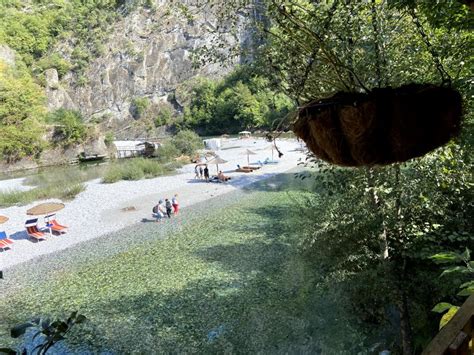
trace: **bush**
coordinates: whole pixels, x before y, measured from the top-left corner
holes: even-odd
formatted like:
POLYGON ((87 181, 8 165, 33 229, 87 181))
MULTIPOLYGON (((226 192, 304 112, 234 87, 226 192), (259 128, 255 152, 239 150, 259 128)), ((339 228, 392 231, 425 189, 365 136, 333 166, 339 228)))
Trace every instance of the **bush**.
POLYGON ((162 165, 160 165, 157 161, 153 160, 142 159, 137 161, 137 165, 140 167, 143 172, 145 177, 149 178, 157 176, 163 174, 164 170, 162 165))
POLYGON ((119 165, 113 164, 107 170, 102 180, 103 183, 113 183, 121 180, 122 178, 122 171, 119 165))
POLYGON ((141 165, 134 162, 132 164, 128 164, 124 166, 122 166, 121 175, 122 180, 138 180, 143 179, 145 175, 141 165))
POLYGON ((55 129, 54 135, 53 139, 57 142, 61 142, 62 144, 67 145, 83 142, 87 136, 87 131, 82 118, 81 114, 77 111, 70 110, 64 109, 59 109, 47 115, 47 122, 59 125, 55 129))
POLYGON ((110 147, 115 139, 115 138, 112 132, 107 132, 109 133, 106 133, 104 138, 104 142, 107 147, 110 147))
POLYGON ((130 113, 132 114, 133 118, 138 119, 143 117, 146 111, 149 106, 149 99, 145 97, 136 97, 132 99, 132 100, 130 108, 130 113))
POLYGON ((168 162, 177 157, 180 155, 180 152, 172 142, 167 142, 158 148, 158 149, 156 153, 159 162, 165 163, 168 162))
POLYGON ((0 158, 5 160, 9 163, 12 163, 26 157, 38 158, 41 152, 45 148, 45 143, 42 138, 43 130, 34 122, 24 122, 18 126, 13 125, 9 126, 0 126, 0 158))
POLYGON ((35 201, 52 198, 56 198, 66 200, 72 200, 76 195, 85 190, 85 185, 81 183, 75 183, 71 185, 67 183, 61 184, 41 186, 27 191, 0 191, 0 207, 6 207, 14 205, 24 205, 35 201))
POLYGON ((43 71, 53 68, 57 70, 59 79, 60 79, 72 68, 71 64, 57 53, 53 53, 51 56, 44 57, 37 62, 38 67, 43 71))
POLYGON ((192 156, 198 150, 203 148, 203 142, 201 138, 194 132, 190 130, 181 130, 173 137, 172 141, 180 153, 185 155, 192 156))
POLYGON ((140 158, 136 158, 120 162, 112 163, 107 170, 102 180, 103 183, 113 183, 122 180, 139 180, 145 178, 150 178, 162 175, 171 170, 169 167, 165 167, 156 160, 140 158))
POLYGON ((161 109, 154 121, 154 123, 155 127, 159 127, 162 126, 167 125, 171 122, 172 114, 171 110, 167 107, 165 107, 161 109))

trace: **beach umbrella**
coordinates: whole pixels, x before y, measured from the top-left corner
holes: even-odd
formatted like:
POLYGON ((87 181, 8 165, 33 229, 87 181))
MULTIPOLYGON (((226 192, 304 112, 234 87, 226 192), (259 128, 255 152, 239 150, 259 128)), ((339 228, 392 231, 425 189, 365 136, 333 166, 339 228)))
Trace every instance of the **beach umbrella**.
POLYGON ((247 155, 247 159, 248 165, 250 165, 249 160, 249 156, 252 155, 256 155, 258 154, 254 152, 249 149, 246 149, 246 150, 245 154, 247 155))
POLYGON ((217 170, 218 173, 219 171, 218 163, 219 164, 227 163, 227 161, 223 159, 218 156, 215 157, 215 158, 207 162, 207 164, 216 164, 217 170))
POLYGON ((0 224, 2 224, 8 221, 9 219, 9 218, 5 216, 1 216, 0 214, 0 224))
POLYGON ((42 203, 27 210, 27 215, 42 215, 56 212, 64 208, 66 206, 62 203, 42 203))
MULTIPOLYGON (((64 204, 60 203, 42 203, 27 210, 27 215, 44 215, 56 212, 64 208, 65 206, 64 204)), ((49 225, 49 233, 51 236, 52 232, 51 227, 49 225)))
POLYGON ((274 151, 276 148, 274 144, 272 144, 263 149, 266 150, 271 150, 272 154, 272 162, 274 159, 274 151))

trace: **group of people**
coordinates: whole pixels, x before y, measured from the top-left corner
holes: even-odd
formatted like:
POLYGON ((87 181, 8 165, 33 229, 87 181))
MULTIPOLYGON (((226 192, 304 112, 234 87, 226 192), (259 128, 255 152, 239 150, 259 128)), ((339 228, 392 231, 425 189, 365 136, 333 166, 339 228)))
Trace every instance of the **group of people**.
POLYGON ((154 216, 155 217, 157 222, 161 221, 166 216, 170 219, 172 214, 177 215, 179 211, 178 194, 175 194, 171 199, 165 198, 164 200, 162 199, 159 200, 158 204, 154 206, 152 211, 154 216))
POLYGON ((195 167, 195 175, 194 179, 203 179, 207 182, 225 182, 231 179, 230 177, 224 175, 223 171, 219 171, 217 176, 213 176, 211 179, 209 175, 209 170, 207 164, 205 164, 203 169, 203 165, 199 164, 198 163, 195 167))
POLYGON ((208 181, 209 183, 209 170, 207 164, 203 166, 198 164, 198 165, 195 166, 195 179, 205 179, 207 183, 208 181))

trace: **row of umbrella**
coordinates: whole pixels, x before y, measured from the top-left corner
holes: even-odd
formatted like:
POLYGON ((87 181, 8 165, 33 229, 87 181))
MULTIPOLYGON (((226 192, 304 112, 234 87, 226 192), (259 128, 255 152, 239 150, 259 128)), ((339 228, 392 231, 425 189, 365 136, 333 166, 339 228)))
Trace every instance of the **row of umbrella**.
MULTIPOLYGON (((217 156, 212 159, 211 160, 206 162, 206 164, 216 164, 217 172, 219 171, 219 164, 223 164, 229 162, 217 156)), ((247 161, 249 166, 250 164, 249 159, 250 161, 250 155, 256 155, 258 154, 249 149, 246 149, 245 153, 247 156, 247 161)), ((274 151, 275 147, 273 144, 263 149, 264 150, 271 150, 272 154, 272 162, 274 158, 274 151)))

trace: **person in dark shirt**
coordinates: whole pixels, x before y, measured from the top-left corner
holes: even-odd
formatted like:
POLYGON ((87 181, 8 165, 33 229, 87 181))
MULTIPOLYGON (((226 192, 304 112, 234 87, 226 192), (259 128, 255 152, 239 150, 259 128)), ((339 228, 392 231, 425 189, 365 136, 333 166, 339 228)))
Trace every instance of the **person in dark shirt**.
POLYGON ((207 164, 204 169, 204 177, 207 183, 208 181, 209 183, 209 170, 207 164))
POLYGON ((168 218, 171 218, 172 208, 172 204, 170 200, 169 199, 165 199, 166 215, 167 213, 168 218))

